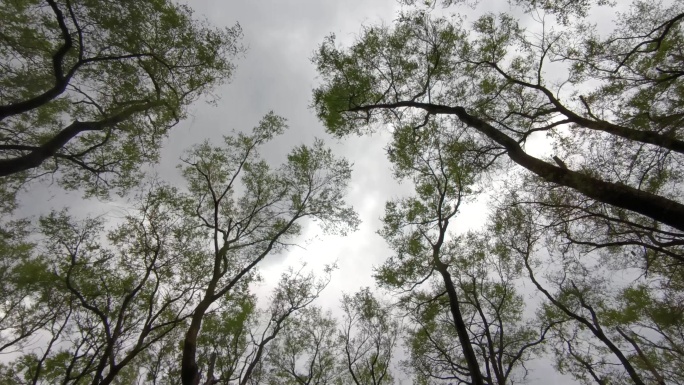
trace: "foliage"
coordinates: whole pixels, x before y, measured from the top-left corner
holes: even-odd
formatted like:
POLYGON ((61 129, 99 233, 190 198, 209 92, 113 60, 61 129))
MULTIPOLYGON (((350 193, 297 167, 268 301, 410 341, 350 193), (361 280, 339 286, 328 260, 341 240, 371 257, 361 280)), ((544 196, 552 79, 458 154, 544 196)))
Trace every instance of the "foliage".
POLYGON ((398 321, 394 317, 389 307, 374 297, 368 287, 352 295, 344 295, 341 302, 344 313, 340 337, 344 352, 343 365, 348 369, 342 383, 352 383, 358 385, 366 384, 377 385, 394 383, 390 367, 399 329, 398 321))
MULTIPOLYGON (((273 170, 258 156, 258 147, 286 129, 284 119, 269 113, 249 135, 240 133, 234 137, 225 137, 224 147, 215 147, 206 142, 191 149, 180 168, 188 184, 186 216, 193 219, 199 227, 207 229, 207 236, 211 241, 211 251, 203 263, 206 273, 201 276, 205 290, 196 306, 184 343, 182 374, 184 384, 192 384, 199 375, 199 369, 195 360, 197 340, 205 314, 237 285, 253 276, 255 267, 269 255, 285 250, 293 238, 300 235, 302 221, 309 218, 320 223, 324 230, 342 233, 356 228, 358 220, 354 211, 344 204, 343 197, 351 172, 347 160, 335 158, 319 139, 311 147, 298 146, 288 155, 287 160, 280 168, 273 170)), ((259 360, 247 368, 254 371, 259 360)), ((284 321, 278 318, 273 321, 278 325, 284 321)), ((240 381, 246 381, 250 376, 250 372, 240 381)))
POLYGON ((394 27, 367 27, 357 42, 348 49, 338 47, 333 36, 322 44, 314 60, 325 82, 314 91, 314 107, 329 131, 339 136, 364 132, 380 123, 398 127, 410 125, 419 129, 438 116, 453 123, 441 127, 444 132, 459 130, 465 125, 494 162, 501 154, 549 183, 575 190, 599 203, 640 214, 632 220, 654 220, 678 230, 684 229, 679 217, 684 213, 684 205, 676 200, 681 171, 678 166, 684 147, 678 131, 681 105, 679 51, 681 10, 677 7, 651 6, 636 2, 629 13, 621 14, 616 32, 606 38, 599 35, 581 18, 566 28, 552 29, 542 22, 542 34, 523 28, 512 16, 485 14, 469 27, 457 18, 434 18, 423 12, 408 12, 402 15, 394 27), (541 131, 554 138, 558 153, 546 161, 527 152, 524 145, 530 137, 541 131), (566 65, 567 71, 552 71, 560 62, 566 65))
MULTIPOLYGON (((30 330, 13 327, 5 330, 12 337, 25 337, 26 341, 15 338, 11 347, 23 352, 3 370, 4 381, 20 383, 55 383, 64 381, 114 383, 127 373, 130 362, 136 360, 141 352, 164 336, 189 316, 188 305, 197 288, 182 284, 192 280, 184 266, 192 257, 191 250, 199 245, 191 229, 175 221, 173 215, 157 202, 139 207, 138 215, 128 215, 116 229, 105 232, 102 219, 73 220, 66 212, 55 212, 41 219, 40 228, 43 238, 38 249, 25 258, 11 261, 16 272, 23 271, 23 279, 8 280, 18 289, 26 290, 24 297, 17 302, 25 307, 25 314, 14 312, 8 314, 25 316, 21 323, 38 326, 30 330), (39 350, 34 345, 38 336, 42 346, 39 350), (30 324, 35 319, 41 319, 40 324, 30 324)), ((7 291, 3 286, 3 297, 20 291, 7 291)), ((15 319, 4 319, 10 326, 15 319)), ((13 255, 3 254, 4 259, 13 255)))
POLYGON ((281 337, 273 342, 264 361, 265 366, 268 370, 267 383, 274 385, 316 384, 320 385, 335 384, 340 377, 340 347, 338 337, 338 327, 337 322, 330 312, 323 312, 321 308, 313 306, 301 310, 285 326, 281 337))
MULTIPOLYGON (((433 1, 404 12, 392 26, 367 26, 352 45, 340 48, 333 35, 325 40, 314 58, 324 82, 314 91, 314 108, 330 133, 340 136, 364 134, 386 124, 396 138, 387 152, 400 177, 412 175, 418 197, 388 203, 382 233, 396 253, 375 273, 382 285, 403 290, 416 310, 414 317, 428 326, 414 332, 414 354, 408 365, 421 366, 426 377, 472 376, 473 369, 445 358, 448 286, 432 285, 429 291, 418 290, 436 270, 448 281, 453 266, 455 283, 460 277, 468 277, 469 268, 458 269, 461 250, 472 250, 462 263, 472 266, 483 256, 500 258, 493 266, 504 266, 511 283, 526 277, 544 300, 534 324, 541 328, 528 338, 548 346, 556 357, 557 368, 583 382, 680 383, 674 368, 680 364, 682 229, 682 4, 634 2, 617 15, 614 32, 603 33, 589 20, 594 6, 612 5, 604 1, 517 1, 526 17, 538 25, 526 24, 509 14, 485 14, 468 25, 461 16, 432 17, 433 1), (494 190, 492 222, 481 241, 477 236, 455 237, 444 230, 453 218, 458 196, 448 196, 449 167, 414 168, 416 158, 428 164, 435 150, 425 147, 425 143, 442 143, 443 165, 458 154, 472 154, 453 169, 468 175, 460 191, 494 190), (540 156, 531 146, 544 140, 552 145, 552 152, 540 156), (444 366, 430 373, 427 356, 444 366), (431 187, 420 175, 434 175, 431 187), (504 181, 490 186, 482 183, 503 178, 504 181), (448 144, 455 140, 462 146, 449 149, 448 144), (439 315, 443 323, 429 323, 439 315)), ((462 278, 457 293, 461 316, 479 298, 494 298, 488 282, 493 273, 478 272, 474 283, 462 278)), ((502 313, 501 318, 516 330, 516 313, 502 313)), ((501 303, 516 304, 514 291, 501 303)))
POLYGON ((273 170, 257 153, 258 147, 284 130, 284 119, 269 113, 251 133, 226 137, 222 148, 203 143, 191 149, 180 168, 188 184, 184 190, 157 183, 144 187, 136 198, 136 208, 113 228, 106 231, 103 217, 77 221, 64 212, 56 212, 40 220, 40 238, 28 243, 28 223, 16 223, 4 230, 2 239, 3 287, 2 349, 20 351, 21 355, 3 367, 1 375, 9 382, 24 383, 90 382, 99 384, 124 383, 145 378, 161 384, 175 384, 195 367, 191 381, 198 380, 200 366, 205 380, 250 382, 258 375, 265 350, 290 316, 311 303, 327 285, 332 267, 326 270, 327 279, 293 270, 283 276, 267 311, 258 310, 249 285, 258 280, 257 265, 268 256, 286 250, 300 232, 303 219, 316 219, 324 229, 337 233, 355 229, 359 220, 353 210, 345 204, 343 195, 351 173, 348 161, 334 157, 320 142, 295 148, 281 167, 273 170))
POLYGON ((406 348, 409 358, 403 362, 406 371, 414 374, 416 383, 449 383, 453 381, 505 384, 524 379, 526 375, 525 362, 533 358, 548 331, 548 325, 535 326, 522 316, 524 309, 522 298, 516 288, 516 280, 520 278, 520 265, 510 258, 510 253, 487 240, 492 234, 455 236, 448 226, 458 220, 461 205, 474 197, 483 183, 482 172, 487 166, 482 160, 484 156, 473 137, 463 130, 443 134, 435 121, 422 126, 419 136, 411 126, 395 129, 392 142, 388 152, 398 178, 411 180, 416 188, 415 196, 388 202, 381 234, 396 253, 376 270, 376 279, 380 285, 400 294, 399 306, 408 315, 406 348))
POLYGON ((189 7, 164 0, 140 2, 128 1, 104 4, 91 0, 66 1, 60 0, 10 0, 0 5, 3 22, 0 31, 0 170, 4 210, 12 209, 17 191, 27 182, 51 174, 57 174, 61 185, 69 189, 83 189, 87 195, 106 196, 112 190, 127 190, 139 179, 141 163, 157 161, 161 142, 170 128, 186 117, 188 104, 206 95, 230 76, 234 66, 228 61, 243 49, 237 43, 241 35, 240 25, 223 29, 213 28, 204 21, 196 19, 189 7))
MULTIPOLYGON (((4 221, 0 236, 0 353, 12 354, 0 366, 0 383, 185 384, 389 384, 400 382, 397 363, 416 384, 510 384, 528 381, 528 363, 541 357, 552 360, 556 370, 580 383, 682 384, 684 307, 684 206, 682 200, 682 36, 682 4, 634 2, 616 15, 614 31, 605 33, 591 23, 591 12, 611 1, 512 1, 511 5, 536 26, 508 14, 484 14, 469 24, 460 15, 433 17, 436 3, 446 6, 443 14, 478 1, 404 2, 409 8, 390 26, 367 26, 350 47, 340 47, 331 35, 313 57, 324 82, 314 91, 314 110, 333 135, 365 134, 387 125, 393 138, 386 151, 397 180, 412 183, 415 194, 387 201, 381 234, 393 252, 375 271, 376 282, 396 299, 390 304, 368 288, 342 296, 340 318, 314 305, 335 267, 326 267, 322 276, 300 269, 285 271, 264 307, 252 289, 260 282, 259 265, 298 242, 305 226, 317 225, 329 233, 345 234, 358 226, 359 218, 343 198, 351 176, 351 163, 335 156, 321 141, 294 148, 278 168, 262 159, 258 150, 286 130, 286 120, 270 112, 252 131, 225 136, 221 144, 206 141, 187 150, 178 168, 186 184, 175 188, 157 182, 141 187, 130 212, 122 218, 73 218, 67 211, 53 212, 34 226, 28 221, 4 221), (481 197, 487 192, 491 211, 485 228, 458 233, 453 224, 467 221, 461 206, 481 197), (402 337, 406 355, 401 362, 395 357, 402 337), (546 155, 533 147, 542 141, 551 145, 546 155)), ((62 185, 101 196, 108 188, 130 188, 141 163, 155 159, 160 138, 185 114, 186 107, 229 75, 239 29, 215 30, 192 18, 189 8, 164 2, 97 4, 30 0, 0 4, 0 12, 10 14, 0 30, 5 73, 0 76, 0 151, 9 154, 0 161, 7 212, 18 187, 45 173, 58 173, 62 185), (130 17, 131 25, 113 26, 120 16, 130 17)))

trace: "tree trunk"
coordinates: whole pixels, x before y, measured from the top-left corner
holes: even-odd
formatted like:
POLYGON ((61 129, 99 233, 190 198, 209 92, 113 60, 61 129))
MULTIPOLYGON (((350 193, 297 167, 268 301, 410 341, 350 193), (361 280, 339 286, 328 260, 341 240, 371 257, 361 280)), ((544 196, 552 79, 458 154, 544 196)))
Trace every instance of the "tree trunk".
POLYGON ((474 385, 484 385, 485 383, 479 367, 478 361, 469 338, 468 330, 461 313, 457 293, 446 264, 439 261, 435 261, 436 268, 443 278, 449 299, 450 309, 453 317, 454 323, 459 339, 474 385))
POLYGON ((410 107, 422 109, 432 114, 440 114, 455 115, 466 125, 478 131, 506 149, 510 159, 549 182, 572 188, 597 201, 636 212, 679 230, 684 231, 684 205, 675 201, 619 183, 608 182, 574 171, 553 165, 526 153, 520 146, 517 141, 483 120, 469 113, 462 107, 455 107, 409 101, 401 101, 395 103, 377 104, 352 108, 348 111, 370 111, 376 109, 393 109, 401 107, 410 107))

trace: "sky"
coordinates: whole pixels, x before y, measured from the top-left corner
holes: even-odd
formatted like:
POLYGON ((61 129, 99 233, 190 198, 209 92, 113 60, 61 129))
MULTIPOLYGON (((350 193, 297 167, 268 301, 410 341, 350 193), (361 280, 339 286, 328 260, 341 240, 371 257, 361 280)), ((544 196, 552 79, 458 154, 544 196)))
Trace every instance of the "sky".
MULTIPOLYGON (((303 262, 314 271, 320 271, 325 264, 337 263, 338 269, 317 303, 325 308, 336 308, 343 293, 352 293, 365 286, 373 286, 372 270, 392 254, 376 231, 380 228, 385 201, 411 193, 412 185, 394 182, 384 149, 389 139, 387 132, 338 140, 327 135, 310 107, 313 88, 320 82, 311 58, 324 37, 334 32, 340 44, 349 45, 359 33, 363 24, 392 23, 400 9, 396 0, 346 1, 296 0, 286 1, 276 0, 242 1, 194 0, 188 3, 200 17, 205 16, 215 26, 231 26, 239 21, 244 33, 243 44, 248 48, 245 54, 235 61, 236 67, 232 81, 213 91, 220 99, 215 106, 200 101, 190 107, 190 117, 173 129, 162 150, 162 161, 156 169, 162 179, 172 183, 182 181, 175 167, 182 152, 191 145, 205 140, 218 141, 233 130, 250 130, 267 112, 272 111, 288 120, 289 130, 264 148, 262 154, 274 165, 281 164, 290 149, 302 143, 309 144, 316 138, 323 138, 336 154, 352 161, 354 168, 347 201, 358 211, 362 223, 358 231, 345 237, 321 235, 314 226, 307 227, 297 247, 282 255, 269 257, 260 268, 265 281, 257 290, 265 295, 275 285, 280 274, 287 266, 297 266, 303 262)), ((49 207, 57 207, 63 201, 71 202, 76 214, 124 213, 125 202, 82 201, 79 193, 65 193, 52 189, 36 189, 26 198, 36 204, 22 206, 25 214, 35 214, 49 207)), ((487 216, 485 197, 463 208, 455 228, 459 231, 482 226, 487 216)), ((531 364, 530 383, 570 383, 554 372, 549 361, 538 361, 531 364)), ((509 3, 501 1, 505 11, 509 3)))
MULTIPOLYGON (((190 108, 191 117, 174 129, 163 151, 164 164, 158 170, 165 180, 179 177, 174 167, 179 154, 190 145, 207 139, 217 141, 234 130, 250 130, 270 110, 287 119, 289 129, 262 149, 261 154, 273 165, 281 164, 291 149, 298 144, 311 144, 315 138, 322 138, 337 154, 350 160, 354 165, 347 201, 358 211, 362 221, 359 231, 345 237, 321 235, 315 226, 306 226, 298 246, 281 256, 273 256, 262 265, 265 291, 275 285, 281 271, 288 265, 296 266, 305 261, 311 269, 320 270, 326 264, 337 263, 339 267, 319 303, 324 306, 336 306, 343 292, 354 292, 360 287, 372 285, 371 269, 390 254, 383 241, 375 232, 379 228, 385 200, 395 196, 399 189, 392 178, 390 166, 385 156, 386 134, 340 140, 328 136, 310 108, 312 91, 318 81, 315 66, 310 62, 314 52, 325 36, 335 32, 342 43, 351 43, 363 23, 374 23, 393 20, 398 8, 394 0, 365 2, 283 1, 226 2, 203 0, 190 3, 199 15, 206 15, 211 23, 218 26, 229 26, 239 21, 244 33, 243 43, 248 48, 244 57, 236 61, 237 67, 232 81, 214 92, 221 98, 216 107, 199 102, 190 108)), ((403 190, 410 191, 408 184, 403 190)))
MULTIPOLYGON (((350 45, 358 35, 363 24, 392 23, 401 8, 395 0, 360 1, 283 0, 230 2, 211 0, 196 0, 189 3, 198 14, 207 16, 212 24, 229 26, 239 21, 244 33, 243 43, 249 48, 244 57, 236 61, 237 67, 232 81, 216 91, 221 98, 217 107, 199 103, 191 108, 191 118, 174 129, 164 148, 164 162, 159 173, 166 179, 177 177, 174 168, 179 153, 190 145, 206 139, 217 140, 232 130, 249 130, 270 110, 286 118, 291 128, 262 151, 268 161, 278 165, 293 146, 303 143, 311 143, 316 137, 325 139, 338 155, 350 159, 354 165, 348 200, 358 212, 362 223, 358 231, 345 237, 323 236, 312 225, 305 230, 299 247, 291 249, 286 255, 272 257, 260 267, 265 282, 257 290, 265 295, 273 287, 284 268, 306 262, 308 267, 320 271, 325 264, 337 263, 339 269, 333 274, 331 282, 316 303, 325 308, 336 308, 343 293, 352 293, 364 286, 373 286, 372 270, 392 254, 376 231, 380 228, 386 200, 412 193, 411 183, 399 184, 393 180, 384 149, 389 139, 387 132, 338 140, 327 135, 311 108, 312 90, 319 82, 311 57, 326 36, 333 32, 341 45, 350 45)), ((477 202, 464 207, 455 224, 456 231, 483 226, 487 215, 484 197, 477 202)), ((572 383, 552 370, 552 362, 541 360, 530 364, 529 384, 572 383)))
MULTIPOLYGON (((261 267, 266 287, 274 285, 285 266, 307 263, 312 269, 321 269, 326 264, 337 263, 339 268, 318 303, 325 307, 336 307, 343 292, 352 293, 362 287, 373 286, 372 270, 392 254, 376 231, 380 229, 386 201, 410 194, 414 189, 409 182, 400 184, 393 179, 385 148, 390 138, 386 130, 370 136, 336 139, 327 134, 311 108, 312 91, 319 81, 315 67, 311 61, 312 56, 327 35, 334 33, 340 45, 349 45, 355 40, 364 24, 392 23, 401 8, 395 0, 353 1, 341 2, 308 0, 284 1, 263 1, 228 3, 210 0, 200 0, 189 3, 198 14, 207 16, 212 24, 229 26, 239 21, 244 33, 243 43, 249 48, 243 58, 236 61, 237 67, 232 81, 215 92, 221 98, 216 107, 201 103, 191 107, 191 117, 174 129, 163 151, 164 160, 159 172, 165 180, 179 178, 174 167, 178 155, 191 144, 206 140, 217 140, 234 130, 249 130, 270 110, 288 119, 289 130, 265 147, 261 154, 274 165, 281 164, 290 149, 302 143, 312 143, 315 138, 323 138, 336 154, 350 160, 354 166, 347 200, 357 211, 362 222, 358 231, 345 237, 322 235, 315 226, 308 226, 299 243, 303 246, 291 249, 286 255, 274 256, 261 267)), ((460 230, 482 226, 486 217, 485 205, 481 202, 465 208, 454 228, 460 230)))

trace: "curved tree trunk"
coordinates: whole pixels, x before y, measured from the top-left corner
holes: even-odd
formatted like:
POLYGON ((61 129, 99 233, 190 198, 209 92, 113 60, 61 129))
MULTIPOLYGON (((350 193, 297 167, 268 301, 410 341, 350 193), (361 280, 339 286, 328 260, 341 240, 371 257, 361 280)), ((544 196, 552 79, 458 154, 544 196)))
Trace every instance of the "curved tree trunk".
POLYGON ((589 197, 598 201, 638 213, 679 230, 684 231, 684 204, 619 183, 608 182, 568 169, 553 165, 526 153, 520 146, 517 141, 483 120, 467 112, 464 108, 459 106, 455 107, 409 101, 402 101, 394 103, 377 104, 352 108, 348 111, 370 111, 376 109, 392 109, 400 107, 412 107, 422 109, 432 114, 442 114, 455 115, 466 125, 473 128, 506 149, 510 159, 549 182, 572 188, 589 197))

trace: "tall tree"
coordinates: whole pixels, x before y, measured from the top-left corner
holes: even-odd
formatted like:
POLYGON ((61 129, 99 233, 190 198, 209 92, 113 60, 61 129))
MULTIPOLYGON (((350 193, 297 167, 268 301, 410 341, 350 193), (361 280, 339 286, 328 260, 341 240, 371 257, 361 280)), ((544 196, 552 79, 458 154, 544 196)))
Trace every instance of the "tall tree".
MULTIPOLYGON (((287 329, 308 310, 308 306, 318 297, 329 281, 332 268, 326 268, 323 277, 317 277, 313 272, 305 273, 303 268, 296 270, 290 269, 283 274, 271 296, 268 308, 259 310, 256 296, 248 289, 253 282, 243 281, 223 298, 215 303, 215 307, 204 317, 202 331, 198 338, 197 363, 202 370, 200 383, 208 385, 215 384, 264 384, 274 377, 270 363, 283 357, 274 357, 272 352, 288 338, 287 329)), ((182 358, 183 351, 179 349, 178 340, 174 340, 175 336, 169 335, 165 342, 170 344, 168 349, 158 349, 149 351, 146 359, 139 367, 151 375, 147 378, 158 384, 168 385, 181 383, 181 368, 178 364, 182 358)))
POLYGON ((487 240, 490 234, 457 236, 452 229, 462 204, 475 197, 481 185, 482 172, 487 165, 487 158, 465 129, 451 135, 443 135, 438 124, 430 121, 422 130, 419 138, 415 137, 413 127, 405 126, 394 131, 394 139, 389 148, 389 158, 393 163, 396 176, 414 182, 416 192, 414 196, 387 203, 382 234, 396 253, 376 271, 376 278, 381 285, 400 294, 400 306, 409 316, 407 346, 410 354, 404 365, 414 373, 419 383, 436 383, 454 381, 494 384, 507 384, 526 375, 524 365, 532 356, 531 352, 544 341, 548 326, 533 327, 523 315, 525 307, 514 283, 520 276, 521 264, 487 240))
POLYGON ((353 210, 344 203, 343 195, 351 174, 350 164, 345 160, 335 158, 319 139, 311 147, 301 146, 294 149, 280 168, 273 170, 258 156, 258 148, 284 130, 285 124, 282 118, 269 113, 250 135, 239 134, 235 137, 226 137, 224 147, 215 147, 207 143, 194 147, 188 154, 181 169, 188 183, 187 215, 207 230, 212 249, 200 265, 206 272, 201 281, 204 289, 195 308, 183 342, 182 379, 184 385, 196 385, 201 380, 196 358, 202 322, 213 306, 244 280, 253 275, 257 265, 270 255, 283 251, 300 232, 302 222, 308 219, 319 222, 324 230, 343 233, 356 227, 358 220, 353 210))
MULTIPOLYGON (((680 380, 673 370, 681 361, 679 335, 681 328, 681 265, 683 253, 682 156, 682 19, 682 3, 656 4, 636 1, 617 16, 614 32, 600 34, 588 18, 593 4, 606 5, 603 1, 559 2, 518 1, 527 15, 539 24, 524 28, 513 16, 486 14, 467 27, 460 18, 432 18, 426 9, 406 12, 393 27, 368 27, 350 48, 339 48, 332 37, 323 44, 315 60, 325 81, 314 93, 316 110, 330 132, 340 136, 374 129, 379 124, 389 124, 396 133, 408 127, 416 144, 431 135, 434 123, 442 136, 449 137, 467 132, 485 170, 496 173, 506 157, 520 168, 507 170, 507 183, 496 183, 497 210, 491 235, 499 248, 523 263, 525 274, 546 301, 538 320, 550 327, 545 336, 557 357, 557 369, 587 383, 609 383, 612 379, 638 384, 680 380), (545 157, 531 151, 529 142, 537 139, 545 132, 554 150, 545 157)), ((405 283, 418 282, 430 266, 395 260, 397 271, 413 278, 405 283)), ((396 213, 421 213, 407 204, 396 213)), ((411 250, 408 235, 406 251, 421 251, 418 241, 411 250)))
POLYGON ((54 213, 41 219, 40 228, 43 238, 30 256, 20 259, 4 254, 12 268, 1 295, 11 301, 23 290, 25 297, 17 306, 7 309, 10 316, 1 320, 11 343, 4 346, 21 354, 1 373, 5 381, 30 384, 65 383, 113 384, 125 377, 138 377, 137 365, 132 365, 148 347, 163 338, 190 315, 190 304, 197 287, 186 283, 194 280, 187 267, 197 249, 202 248, 196 233, 189 224, 176 221, 178 213, 171 209, 168 191, 161 190, 147 196, 135 213, 127 216, 119 226, 105 233, 102 219, 75 220, 63 212, 54 213), (21 344, 29 338, 32 344, 21 344))
POLYGON ((681 2, 668 6, 637 1, 618 19, 616 31, 606 37, 600 34, 583 18, 572 18, 567 26, 551 25, 545 18, 535 31, 523 28, 512 16, 487 14, 468 26, 454 18, 433 18, 423 10, 403 14, 393 27, 368 27, 350 48, 338 48, 333 36, 324 42, 314 60, 325 83, 314 91, 314 104, 318 114, 330 132, 340 136, 369 129, 376 123, 399 125, 412 124, 417 131, 436 116, 448 117, 454 124, 442 127, 445 132, 464 125, 478 135, 481 146, 497 154, 504 154, 518 165, 554 185, 568 187, 599 203, 626 210, 637 221, 651 220, 680 231, 684 229, 684 206, 679 199, 680 162, 684 147, 681 131, 682 18, 681 2), (559 153, 545 160, 525 150, 525 144, 529 137, 541 131, 556 139, 559 153), (555 69, 559 62, 565 64, 566 71, 555 69))
POLYGON ((310 147, 296 146, 282 166, 274 170, 258 156, 258 148, 285 128, 283 119, 269 113, 251 133, 226 137, 224 147, 213 147, 206 142, 191 149, 180 168, 187 181, 187 189, 154 184, 138 196, 136 207, 112 229, 106 232, 104 218, 76 221, 62 211, 41 219, 42 237, 31 237, 36 243, 27 242, 28 225, 20 222, 2 232, 0 240, 3 281, 2 285, 1 350, 22 352, 16 360, 0 367, 0 376, 10 383, 77 383, 106 384, 131 382, 143 379, 162 384, 184 381, 213 383, 234 381, 247 385, 259 373, 267 345, 277 337, 289 317, 312 302, 329 281, 295 270, 284 276, 276 291, 264 327, 259 327, 264 312, 256 312, 255 299, 248 287, 257 277, 257 265, 268 256, 284 250, 293 243, 306 219, 319 223, 323 230, 343 233, 358 226, 356 213, 344 203, 343 196, 351 171, 347 160, 337 158, 318 140, 310 147), (47 336, 47 346, 28 346, 38 336, 47 336))
POLYGON ((394 165, 396 176, 411 180, 415 185, 417 196, 387 203, 384 224, 381 234, 396 252, 397 256, 389 259, 381 268, 377 277, 381 283, 387 286, 411 291, 430 279, 433 273, 439 274, 448 299, 451 318, 465 362, 465 371, 475 384, 484 384, 484 379, 471 340, 462 305, 445 252, 450 240, 449 223, 455 219, 461 205, 473 192, 473 185, 478 177, 477 162, 468 163, 470 143, 467 135, 440 135, 438 123, 430 122, 424 126, 425 131, 419 141, 415 139, 413 127, 407 126, 395 129, 393 142, 388 154, 394 165))
POLYGON ((319 307, 313 306, 303 310, 290 320, 283 330, 282 336, 272 344, 265 359, 265 366, 269 373, 266 383, 270 385, 331 385, 340 383, 341 373, 347 369, 340 366, 341 352, 337 321, 330 312, 325 312, 319 307))
MULTIPOLYGON (((533 308, 525 304, 524 297, 516 284, 521 278, 521 264, 513 260, 514 255, 489 243, 491 234, 478 235, 470 233, 455 240, 445 252, 445 256, 453 267, 455 284, 461 303, 462 312, 473 348, 481 368, 484 382, 488 384, 504 384, 525 383, 528 373, 527 364, 539 357, 553 323, 543 319, 538 322, 528 315, 533 308)), ((453 323, 449 318, 449 302, 443 285, 431 280, 431 286, 420 290, 416 289, 402 301, 411 318, 408 341, 409 357, 403 364, 416 376, 416 382, 428 384, 447 384, 455 381, 470 382, 470 372, 466 364, 453 323)), ((557 324, 563 321, 553 320, 557 324)))
POLYGON ((70 189, 83 188, 89 195, 106 195, 110 189, 126 188, 136 181, 141 163, 157 160, 161 142, 170 128, 186 116, 187 106, 227 79, 233 70, 230 59, 242 50, 238 43, 241 33, 239 25, 221 30, 193 17, 190 7, 165 0, 107 3, 90 0, 20 0, 0 3, 0 14, 3 20, 0 32, 0 169, 3 199, 7 208, 18 190, 25 182, 49 174, 57 174, 62 185, 70 189))
POLYGON ((45 272, 44 262, 33 259, 36 244, 28 241, 31 228, 30 223, 24 220, 5 223, 0 232, 0 292, 3 298, 0 311, 0 353, 21 350, 36 331, 42 328, 63 311, 59 300, 51 301, 50 278, 45 272), (45 301, 36 301, 36 296, 45 299, 50 306, 41 306, 45 301))
POLYGON ((331 312, 324 313, 318 306, 304 309, 285 325, 282 337, 273 344, 264 363, 264 370, 268 373, 265 384, 318 385, 367 384, 371 385, 394 384, 395 380, 391 369, 400 332, 400 322, 390 305, 376 298, 367 287, 352 295, 344 294, 341 301, 342 313, 341 319, 334 318, 331 312))
POLYGON ((550 336, 558 370, 571 375, 583 383, 607 384, 616 379, 637 384, 673 382, 681 384, 681 377, 675 368, 682 363, 681 339, 682 321, 682 290, 681 261, 672 256, 681 256, 681 246, 677 242, 657 248, 640 241, 638 235, 645 237, 654 230, 632 224, 624 232, 616 217, 610 232, 597 231, 596 220, 600 226, 611 223, 609 216, 565 191, 548 192, 542 181, 527 178, 512 186, 493 217, 497 231, 494 235, 502 248, 524 262, 529 279, 547 301, 538 317, 554 324, 550 336))

